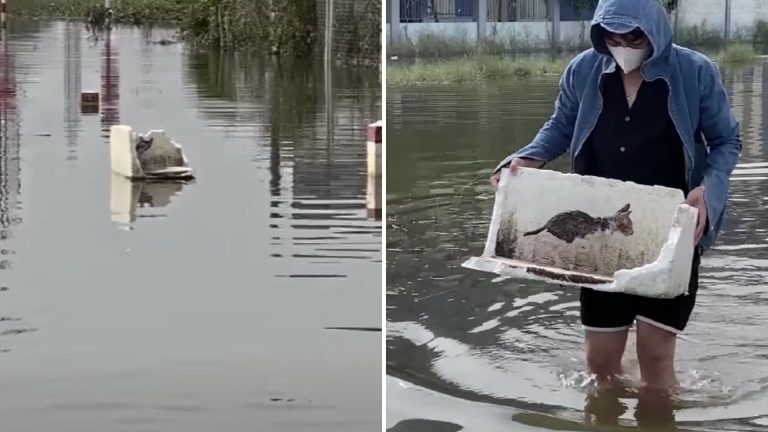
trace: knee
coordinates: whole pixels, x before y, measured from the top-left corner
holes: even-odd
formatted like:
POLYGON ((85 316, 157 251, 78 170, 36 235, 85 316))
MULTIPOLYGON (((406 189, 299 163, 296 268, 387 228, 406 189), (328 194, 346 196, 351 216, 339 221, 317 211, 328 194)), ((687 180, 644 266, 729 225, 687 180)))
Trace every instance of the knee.
POLYGON ((599 376, 604 376, 617 375, 621 373, 621 355, 608 350, 593 349, 587 351, 587 363, 591 372, 599 376))

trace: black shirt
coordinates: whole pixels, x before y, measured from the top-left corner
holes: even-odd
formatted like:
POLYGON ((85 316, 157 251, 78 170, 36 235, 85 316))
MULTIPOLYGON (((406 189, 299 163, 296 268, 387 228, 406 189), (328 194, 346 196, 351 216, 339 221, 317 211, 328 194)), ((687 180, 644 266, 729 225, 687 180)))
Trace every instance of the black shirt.
POLYGON ((685 163, 683 145, 669 114, 668 103, 668 87, 665 81, 660 79, 642 82, 631 109, 629 108, 620 70, 605 76, 602 89, 603 101, 603 108, 595 127, 582 148, 584 163, 578 168, 579 174, 596 176, 634 182, 645 185, 657 185, 680 189, 687 195, 688 191, 685 173, 685 163))

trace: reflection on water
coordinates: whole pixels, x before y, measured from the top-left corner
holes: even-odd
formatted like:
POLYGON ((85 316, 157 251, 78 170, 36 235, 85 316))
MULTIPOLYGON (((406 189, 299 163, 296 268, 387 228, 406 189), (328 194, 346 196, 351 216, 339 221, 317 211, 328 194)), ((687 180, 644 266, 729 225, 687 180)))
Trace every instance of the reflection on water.
POLYGON ((252 161, 257 164, 268 163, 270 200, 271 258, 284 264, 287 271, 276 273, 278 277, 297 278, 344 278, 349 277, 339 267, 360 261, 380 264, 380 222, 368 220, 365 208, 366 164, 365 130, 359 127, 371 122, 376 110, 373 94, 360 94, 355 88, 376 85, 364 76, 356 76, 340 70, 333 83, 332 105, 323 97, 324 77, 296 65, 280 64, 274 69, 266 69, 265 61, 244 56, 232 57, 210 55, 208 70, 196 70, 196 62, 204 60, 202 56, 195 57, 193 65, 197 80, 205 82, 203 92, 206 97, 223 97, 234 100, 255 99, 265 104, 232 112, 221 111, 215 103, 204 103, 202 109, 211 119, 212 125, 234 136, 256 130, 267 136, 268 143, 254 142, 252 161), (244 85, 253 72, 256 76, 252 86, 244 85), (222 80, 222 76, 230 76, 236 70, 231 80, 222 80), (269 150, 268 159, 263 150, 266 146, 269 150))
POLYGON ((100 96, 102 136, 108 138, 111 126, 120 124, 120 73, 118 49, 113 42, 113 35, 111 30, 107 30, 102 36, 101 69, 101 92, 100 96))
POLYGON ((0 54, 0 210, 2 221, 0 244, 0 348, 2 359, 0 410, 7 430, 254 430, 375 430, 381 423, 380 337, 381 223, 365 218, 365 126, 381 117, 380 84, 374 71, 334 70, 331 101, 325 99, 322 67, 247 55, 199 52, 181 44, 156 44, 151 41, 173 38, 174 29, 117 27, 110 34, 90 33, 77 23, 11 21, 0 54), (139 130, 163 129, 179 143, 194 164, 197 180, 192 184, 136 182, 110 175, 109 127, 120 122, 139 130), (100 115, 81 114, 79 103, 82 90, 98 90, 101 95, 100 115))
MULTIPOLYGON (((11 287, 7 275, 12 271, 13 263, 16 253, 14 232, 23 219, 20 214, 21 204, 20 115, 18 105, 18 97, 15 60, 12 51, 9 47, 7 31, 3 29, 0 35, 2 45, 0 49, 0 299, 6 296, 11 287)), ((0 317, 0 336, 6 336, 14 334, 20 330, 17 326, 20 320, 18 318, 0 317)), ((7 352, 4 341, 0 338, 0 352, 7 352)))
POLYGON ((80 131, 80 121, 82 82, 82 48, 81 27, 78 23, 70 22, 65 24, 64 38, 64 123, 66 132, 67 160, 72 161, 77 161, 77 148, 80 131))
MULTIPOLYGON (((557 91, 556 81, 540 80, 445 87, 396 88, 388 92, 387 111, 389 149, 387 255, 388 374, 460 399, 527 410, 515 415, 515 421, 539 428, 564 423, 578 431, 588 420, 628 425, 653 423, 657 427, 697 428, 705 424, 716 429, 758 430, 754 423, 768 414, 768 358, 762 352, 765 345, 762 329, 768 296, 768 225, 764 216, 768 202, 768 162, 763 137, 767 120, 763 114, 768 98, 762 89, 768 76, 766 64, 722 72, 741 126, 745 152, 733 176, 729 215, 717 247, 703 259, 700 296, 684 339, 678 343, 678 370, 682 393, 666 404, 662 397, 640 395, 630 386, 628 394, 603 393, 597 398, 587 396, 593 386, 583 359, 583 334, 579 321, 578 290, 526 281, 496 281, 492 275, 461 269, 461 262, 483 249, 494 198, 488 184, 489 170, 505 155, 527 143, 550 114, 557 91)), ((446 407, 432 409, 431 415, 399 407, 388 421, 389 427, 407 419, 428 418, 474 427, 470 416, 457 417, 448 401, 435 398, 432 404, 446 407)), ((636 384, 640 376, 636 359, 632 353, 625 358, 627 378, 636 384)), ((396 385, 388 403, 395 405, 409 393, 396 385)), ((482 430, 509 430, 508 415, 482 430)), ((552 169, 567 171, 567 157, 549 165, 552 169)))
POLYGON ((137 211, 142 210, 138 217, 147 218, 165 217, 168 215, 162 212, 162 208, 169 205, 174 196, 180 194, 183 188, 188 183, 179 181, 132 181, 124 176, 113 173, 111 177, 110 204, 112 221, 118 223, 130 226, 137 219, 137 211), (150 209, 149 213, 143 209, 150 209))

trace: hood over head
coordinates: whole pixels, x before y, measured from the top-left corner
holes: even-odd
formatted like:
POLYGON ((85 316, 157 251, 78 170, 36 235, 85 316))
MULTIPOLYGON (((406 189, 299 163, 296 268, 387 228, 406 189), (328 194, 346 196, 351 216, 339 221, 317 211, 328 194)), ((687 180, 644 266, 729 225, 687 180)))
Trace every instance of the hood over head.
POLYGON ((611 56, 604 41, 601 27, 611 32, 618 33, 626 33, 637 28, 641 29, 649 40, 652 48, 651 57, 646 61, 650 63, 668 56, 672 45, 672 31, 667 13, 658 0, 600 0, 595 11, 592 23, 590 36, 593 47, 596 51, 604 55, 611 56))

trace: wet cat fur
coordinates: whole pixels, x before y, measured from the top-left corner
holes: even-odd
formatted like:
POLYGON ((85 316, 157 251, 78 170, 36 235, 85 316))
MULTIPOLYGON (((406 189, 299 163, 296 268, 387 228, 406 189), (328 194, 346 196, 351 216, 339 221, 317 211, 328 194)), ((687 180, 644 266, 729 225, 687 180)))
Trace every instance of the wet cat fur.
POLYGON ((586 213, 578 210, 559 213, 549 219, 545 225, 535 230, 525 232, 522 236, 529 236, 538 234, 542 232, 547 231, 557 238, 568 243, 572 243, 577 238, 584 238, 590 234, 607 231, 612 234, 617 231, 626 236, 633 235, 633 223, 630 217, 630 204, 627 204, 613 215, 608 217, 593 217, 586 213))

